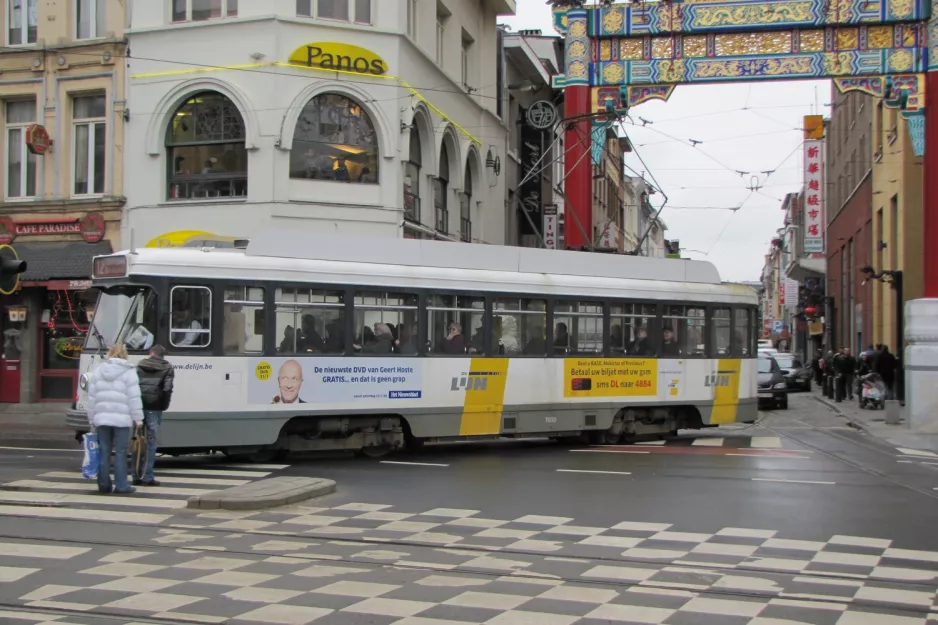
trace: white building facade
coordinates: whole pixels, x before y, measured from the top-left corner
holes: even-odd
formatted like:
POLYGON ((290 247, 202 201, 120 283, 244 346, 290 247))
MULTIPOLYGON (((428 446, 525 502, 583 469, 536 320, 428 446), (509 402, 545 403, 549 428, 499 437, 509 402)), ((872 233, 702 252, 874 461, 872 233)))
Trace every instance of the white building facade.
POLYGON ((125 166, 127 206, 123 237, 133 236, 136 244, 175 245, 198 237, 243 238, 268 227, 371 236, 430 238, 504 244, 506 184, 499 168, 506 158, 507 130, 503 57, 498 44, 497 16, 514 14, 514 0, 136 0, 130 12, 125 166))

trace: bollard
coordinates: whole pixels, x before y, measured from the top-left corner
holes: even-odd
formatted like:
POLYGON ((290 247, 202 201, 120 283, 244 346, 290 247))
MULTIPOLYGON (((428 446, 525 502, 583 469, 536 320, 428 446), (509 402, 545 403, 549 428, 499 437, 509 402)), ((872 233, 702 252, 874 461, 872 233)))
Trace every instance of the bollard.
POLYGON ((842 375, 835 376, 834 401, 837 403, 842 403, 844 396, 844 387, 845 381, 842 375))
POLYGON ((897 400, 891 399, 885 401, 885 412, 886 410, 885 423, 888 425, 900 425, 900 402, 897 400))

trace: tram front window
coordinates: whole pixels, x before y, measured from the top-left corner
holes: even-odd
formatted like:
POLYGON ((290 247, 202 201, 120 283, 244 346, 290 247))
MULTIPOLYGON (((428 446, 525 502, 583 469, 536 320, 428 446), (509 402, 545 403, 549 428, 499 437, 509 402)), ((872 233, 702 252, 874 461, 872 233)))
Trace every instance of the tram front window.
POLYGON ((155 293, 150 288, 144 287, 111 287, 100 294, 91 326, 87 335, 85 350, 105 351, 113 344, 125 343, 130 351, 146 351, 153 345, 158 313, 155 293))

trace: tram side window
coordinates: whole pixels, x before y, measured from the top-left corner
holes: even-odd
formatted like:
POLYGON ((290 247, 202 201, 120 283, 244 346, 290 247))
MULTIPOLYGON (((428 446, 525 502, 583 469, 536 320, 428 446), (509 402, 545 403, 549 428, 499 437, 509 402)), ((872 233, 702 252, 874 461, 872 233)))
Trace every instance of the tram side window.
POLYGON ((666 358, 671 357, 706 357, 706 338, 705 334, 706 320, 705 309, 690 306, 678 305, 668 305, 663 319, 661 356, 666 358))
POLYGON ((170 342, 173 347, 182 348, 198 348, 207 347, 211 341, 212 297, 211 291, 208 287, 178 286, 171 289, 170 342))
POLYGON ((431 354, 451 355, 480 354, 484 352, 484 332, 483 327, 485 298, 456 295, 432 295, 428 303, 429 322, 427 342, 431 354))
POLYGON ((341 355, 345 353, 345 294, 341 291, 324 290, 298 286, 277 288, 275 292, 276 336, 280 338, 278 353, 289 355, 341 355))
POLYGON ((654 323, 657 313, 655 304, 627 303, 629 304, 610 304, 610 340, 611 356, 631 356, 652 357, 656 356, 656 348, 657 342, 654 332, 654 323))
POLYGON ((747 309, 738 309, 735 310, 734 331, 734 356, 741 357, 748 357, 751 352, 751 346, 753 342, 752 335, 750 328, 750 311, 747 309))
POLYGON ((264 353, 264 331, 265 327, 264 316, 264 289, 256 287, 228 286, 225 290, 223 339, 224 353, 230 355, 258 353, 264 353))
POLYGON ((356 292, 354 301, 355 311, 355 335, 353 345, 354 352, 367 355, 388 354, 416 355, 417 351, 416 337, 418 306, 418 297, 413 294, 386 292, 356 292))
POLYGON ((602 303, 594 302, 557 302, 554 306, 553 352, 556 357, 570 354, 601 354, 603 350, 604 324, 602 303))
POLYGON ((723 357, 730 355, 731 337, 731 317, 729 308, 720 308, 713 311, 712 324, 714 356, 723 357))
POLYGON ((494 300, 491 333, 491 342, 494 353, 498 355, 517 356, 545 356, 547 348, 546 337, 546 300, 512 297, 502 297, 494 300))

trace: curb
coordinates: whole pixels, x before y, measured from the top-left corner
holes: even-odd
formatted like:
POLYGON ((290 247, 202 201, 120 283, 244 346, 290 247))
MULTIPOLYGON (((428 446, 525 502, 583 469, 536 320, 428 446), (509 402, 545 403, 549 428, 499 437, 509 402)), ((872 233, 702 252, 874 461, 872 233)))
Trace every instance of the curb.
POLYGON ((190 498, 187 502, 187 508, 196 509, 256 510, 292 504, 330 494, 336 492, 336 483, 332 480, 317 478, 291 477, 278 477, 258 481, 224 490, 216 491, 190 498))
POLYGON ((836 402, 831 401, 823 397, 812 395, 813 399, 828 408, 847 421, 847 425, 868 434, 872 435, 867 424, 857 420, 852 419, 837 406, 836 402))

